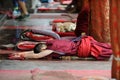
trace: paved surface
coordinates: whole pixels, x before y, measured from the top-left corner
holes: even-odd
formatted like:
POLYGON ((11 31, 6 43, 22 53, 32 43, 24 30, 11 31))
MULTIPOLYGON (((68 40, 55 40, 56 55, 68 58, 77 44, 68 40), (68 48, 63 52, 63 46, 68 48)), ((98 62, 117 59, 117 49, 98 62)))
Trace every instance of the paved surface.
MULTIPOLYGON (((32 29, 43 30, 47 30, 45 29, 50 30, 52 29, 52 26, 50 25, 54 18, 55 19, 65 19, 70 20, 71 18, 67 16, 63 16, 61 15, 66 13, 40 13, 38 14, 31 14, 31 16, 28 20, 24 21, 17 21, 13 19, 11 20, 6 20, 4 25, 0 27, 0 37, 1 35, 0 39, 0 43, 1 45, 3 44, 7 44, 16 43, 15 39, 16 40, 18 38, 19 38, 20 33, 25 30, 28 29, 32 29)), ((74 18, 78 17, 77 16, 77 14, 73 14, 74 18)))
MULTIPOLYGON (((6 69, 15 70, 19 69, 22 70, 38 68, 45 70, 43 69, 50 70, 61 70, 66 69, 85 70, 89 69, 87 70, 92 70, 96 69, 101 70, 111 70, 111 61, 49 61, 33 60, 22 61, 12 60, 2 60, 0 63, 0 69, 6 69)), ((13 43, 12 40, 13 39, 19 37, 18 35, 22 30, 27 29, 47 29, 51 30, 51 27, 50 22, 54 19, 55 19, 56 15, 57 17, 59 16, 60 18, 61 14, 62 13, 50 13, 52 14, 48 13, 44 14, 43 13, 41 14, 32 14, 30 19, 29 19, 26 21, 7 20, 6 19, 6 23, 5 25, 1 27, 1 33, 0 35, 6 35, 6 38, 5 36, 0 40, 1 44, 6 43, 4 44, 8 43, 9 44, 10 42, 13 43), (38 17, 42 15, 50 17, 48 18, 40 18, 38 17), (53 18, 49 16, 53 16, 54 14, 54 17, 53 18)), ((64 18, 68 18, 67 15, 66 17, 62 17, 64 18)))
MULTIPOLYGON (((79 61, 81 60, 77 61, 49 61, 33 60, 26 60, 22 61, 16 60, 1 60, 0 63, 0 70, 29 70, 37 68, 44 70, 65 70, 69 69, 74 70, 111 70, 111 61, 79 61)), ((13 19, 11 20, 6 20, 4 25, 0 27, 0 45, 7 44, 14 44, 19 41, 16 39, 20 37, 19 36, 20 32, 21 32, 26 29, 46 29, 51 30, 52 28, 50 24, 50 22, 54 19, 69 19, 70 21, 70 17, 66 16, 61 16, 61 13, 41 13, 37 14, 31 14, 31 18, 25 21, 17 21, 13 19)), ((75 18, 77 17, 75 16, 74 16, 75 18)), ((74 13, 73 15, 75 15, 74 13)))
POLYGON ((0 69, 7 70, 31 70, 37 68, 41 69, 42 70, 111 70, 111 61, 49 61, 33 60, 27 60, 23 61, 15 60, 2 60, 4 61, 0 62, 0 69))

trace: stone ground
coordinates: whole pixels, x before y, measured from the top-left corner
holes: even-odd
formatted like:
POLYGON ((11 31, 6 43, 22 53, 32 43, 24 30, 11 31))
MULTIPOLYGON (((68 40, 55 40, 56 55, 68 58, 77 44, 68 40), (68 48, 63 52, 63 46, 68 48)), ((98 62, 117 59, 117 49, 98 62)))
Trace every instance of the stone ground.
MULTIPOLYGON (((0 70, 32 70, 36 68, 38 68, 42 70, 109 70, 110 72, 111 68, 111 60, 106 61, 84 60, 72 60, 74 61, 68 60, 50 60, 52 61, 46 60, 15 60, 1 59, 0 62, 0 70)), ((55 19, 66 19, 70 20, 71 18, 67 16, 61 16, 61 14, 67 14, 65 13, 34 13, 36 14, 31 14, 31 18, 25 21, 17 21, 13 19, 7 20, 5 20, 4 25, 3 24, 0 28, 0 45, 6 45, 11 44, 15 45, 19 40, 18 40, 20 32, 21 32, 26 29, 46 29, 51 30, 52 28, 53 27, 49 24, 55 19)), ((72 14, 75 19, 76 19, 77 15, 78 14, 72 14)), ((4 50, 5 52, 3 53, 7 53, 7 51, 8 50, 4 50)), ((2 53, 2 50, 0 50, 0 53, 2 53)), ((107 73, 102 73, 105 74, 107 73)))

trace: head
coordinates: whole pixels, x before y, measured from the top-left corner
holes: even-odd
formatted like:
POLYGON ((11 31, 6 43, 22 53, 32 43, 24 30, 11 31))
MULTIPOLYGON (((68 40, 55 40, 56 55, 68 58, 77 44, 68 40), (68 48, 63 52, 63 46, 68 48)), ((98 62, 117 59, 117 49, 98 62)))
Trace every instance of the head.
POLYGON ((36 54, 46 49, 47 47, 48 46, 44 43, 39 43, 35 45, 34 50, 35 55, 36 54))

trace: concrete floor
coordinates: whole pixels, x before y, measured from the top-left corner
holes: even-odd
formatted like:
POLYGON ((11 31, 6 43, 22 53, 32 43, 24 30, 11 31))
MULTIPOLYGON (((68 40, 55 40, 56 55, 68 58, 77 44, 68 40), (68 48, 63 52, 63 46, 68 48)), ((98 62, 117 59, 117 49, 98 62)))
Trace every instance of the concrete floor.
MULTIPOLYGON (((44 70, 111 70, 111 61, 85 61, 81 60, 69 61, 69 60, 67 61, 63 60, 57 61, 53 61, 43 60, 45 61, 39 60, 22 60, 24 61, 18 60, 9 60, 5 59, 7 60, 1 60, 0 63, 0 70, 29 70, 37 68, 44 70)), ((10 44, 14 44, 19 41, 16 39, 19 38, 19 36, 20 32, 21 32, 26 29, 46 29, 51 30, 52 28, 52 26, 50 24, 53 19, 69 19, 70 21, 70 17, 66 16, 61 16, 62 13, 38 13, 36 14, 31 14, 31 18, 25 21, 17 21, 13 19, 11 20, 6 20, 3 26, 0 27, 0 45, 7 44, 5 45, 10 44), (14 41, 15 38, 16 40, 14 41)), ((77 14, 73 14, 74 18, 77 18, 77 14)), ((1 51, 0 53, 2 53, 1 51)))
MULTIPOLYGON (((71 61, 67 60, 69 61, 62 60, 58 61, 52 61, 44 60, 46 61, 38 60, 22 60, 24 61, 16 60, 1 60, 0 65, 0 69, 3 70, 32 70, 30 69, 38 68, 44 70, 68 70, 66 69, 73 70, 111 70, 111 61, 83 61, 79 60, 71 61)), ((50 23, 54 18, 55 20, 54 16, 52 19, 52 17, 46 18, 38 18, 38 17, 36 18, 35 16, 47 15, 52 16, 52 15, 56 15, 57 17, 61 15, 61 13, 47 13, 43 14, 32 14, 30 19, 24 22, 21 22, 13 20, 6 20, 6 23, 1 28, 1 29, 3 32, 7 30, 8 30, 7 35, 8 36, 10 36, 12 40, 15 36, 17 37, 15 38, 19 37, 17 35, 17 30, 21 30, 19 31, 26 29, 36 29, 34 28, 41 29, 47 29, 51 30, 51 26, 50 23), (14 34, 16 35, 12 37, 9 35, 11 35, 14 34), (11 26, 16 26, 15 28, 11 26), (12 31, 10 33, 10 30, 14 30, 12 31)), ((7 40, 7 42, 5 41, 3 41, 7 38, 5 37, 1 39, 1 44, 5 43, 3 42, 10 44, 8 43, 12 41, 7 40)), ((63 18, 65 18, 64 16, 63 18)), ((3 35, 2 33, 1 35, 3 35)), ((3 34, 5 35, 6 35, 6 34, 3 34)))
POLYGON ((66 60, 58 61, 50 61, 34 60, 26 60, 22 61, 16 60, 2 60, 0 63, 0 69, 3 70, 31 70, 37 68, 41 69, 42 70, 111 70, 111 61, 64 61, 66 60))

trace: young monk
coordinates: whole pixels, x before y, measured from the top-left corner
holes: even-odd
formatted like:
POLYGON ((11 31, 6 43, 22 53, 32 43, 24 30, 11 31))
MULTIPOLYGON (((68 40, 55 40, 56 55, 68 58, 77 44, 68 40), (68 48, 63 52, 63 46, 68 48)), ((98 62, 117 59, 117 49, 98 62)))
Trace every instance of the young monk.
POLYGON ((34 47, 33 51, 29 51, 14 53, 11 57, 10 55, 11 60, 12 58, 16 58, 16 59, 20 57, 23 58, 23 57, 26 58, 36 58, 34 59, 42 58, 53 53, 55 53, 59 55, 65 55, 66 54, 71 55, 76 54, 77 48, 76 42, 75 44, 74 42, 67 40, 50 40, 45 42, 39 43, 34 47))
POLYGON ((86 37, 83 37, 80 39, 76 41, 64 40, 49 40, 43 43, 41 43, 37 44, 34 48, 34 51, 29 51, 16 53, 9 57, 11 58, 9 59, 21 57, 26 59, 29 58, 33 58, 35 59, 42 58, 51 54, 55 53, 59 55, 60 56, 67 55, 71 56, 75 55, 73 56, 84 57, 93 57, 97 59, 102 59, 109 58, 112 53, 111 47, 110 45, 106 43, 102 43, 95 41, 92 37, 88 36, 84 36, 86 37))

